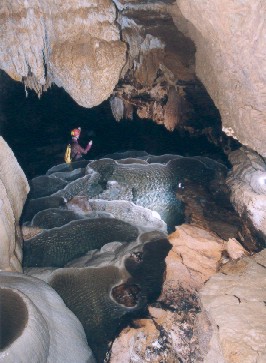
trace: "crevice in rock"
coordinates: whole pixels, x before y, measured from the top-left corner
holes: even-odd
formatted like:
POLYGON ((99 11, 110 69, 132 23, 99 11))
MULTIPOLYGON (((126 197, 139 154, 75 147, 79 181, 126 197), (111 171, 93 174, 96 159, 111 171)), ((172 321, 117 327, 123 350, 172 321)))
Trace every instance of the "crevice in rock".
POLYGON ((240 305, 241 301, 241 300, 238 296, 234 295, 233 295, 238 301, 240 305))

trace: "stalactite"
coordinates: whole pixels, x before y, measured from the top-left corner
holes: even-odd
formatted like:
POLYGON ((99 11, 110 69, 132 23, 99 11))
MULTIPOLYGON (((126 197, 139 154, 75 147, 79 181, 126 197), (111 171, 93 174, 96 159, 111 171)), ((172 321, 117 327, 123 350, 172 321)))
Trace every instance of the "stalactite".
POLYGON ((133 106, 132 104, 126 101, 124 103, 124 115, 126 119, 134 120, 133 119, 133 110, 134 112, 133 106))
POLYGON ((161 103, 155 101, 153 105, 153 114, 152 118, 156 123, 160 124, 164 123, 164 112, 163 107, 161 103))
POLYGON ((164 121, 165 126, 168 130, 173 131, 180 122, 181 120, 180 114, 181 112, 180 107, 181 105, 180 98, 174 86, 169 87, 168 97, 168 101, 165 107, 164 108, 165 112, 164 121))
POLYGON ((123 119, 124 113, 124 105, 123 100, 117 97, 112 97, 110 100, 110 104, 113 115, 116 120, 117 121, 121 121, 119 120, 123 119))
POLYGON ((47 82, 43 85, 39 83, 35 75, 31 74, 26 77, 23 77, 22 80, 25 86, 25 88, 26 98, 28 95, 27 88, 30 89, 34 90, 38 96, 38 98, 40 98, 43 92, 47 90, 51 85, 51 83, 49 79, 47 77, 46 81, 47 82))

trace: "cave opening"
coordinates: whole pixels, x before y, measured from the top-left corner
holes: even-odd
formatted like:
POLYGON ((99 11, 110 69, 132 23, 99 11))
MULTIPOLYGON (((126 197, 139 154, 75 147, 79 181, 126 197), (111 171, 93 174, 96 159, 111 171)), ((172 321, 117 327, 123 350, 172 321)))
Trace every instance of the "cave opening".
POLYGON ((203 85, 187 85, 187 98, 193 105, 193 115, 185 128, 180 128, 170 132, 162 125, 158 125, 150 119, 142 119, 134 112, 134 120, 123 119, 118 123, 114 118, 110 105, 109 100, 105 101, 100 105, 89 109, 79 106, 63 89, 54 85, 38 98, 35 92, 25 88, 23 84, 12 80, 5 73, 1 72, 0 112, 1 124, 1 134, 10 146, 29 180, 38 175, 45 174, 48 169, 54 165, 62 163, 66 146, 70 139, 70 131, 79 125, 82 129, 80 143, 83 147, 89 140, 93 140, 93 146, 86 158, 91 160, 99 158, 111 153, 129 150, 143 150, 152 155, 175 154, 186 156, 205 155, 228 164, 226 155, 222 149, 222 145, 232 141, 222 135, 220 118, 219 113, 204 89, 200 94, 204 96, 200 98, 194 89, 203 85), (190 132, 198 121, 198 130, 190 132), (212 128, 212 137, 206 131, 212 128))

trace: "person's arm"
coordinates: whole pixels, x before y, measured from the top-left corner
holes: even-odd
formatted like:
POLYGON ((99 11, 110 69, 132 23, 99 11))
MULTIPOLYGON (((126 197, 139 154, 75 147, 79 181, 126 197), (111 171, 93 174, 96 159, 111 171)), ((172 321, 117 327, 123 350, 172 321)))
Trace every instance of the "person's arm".
POLYGON ((92 140, 90 140, 86 147, 84 151, 86 152, 84 152, 85 154, 91 149, 92 145, 92 140))
POLYGON ((87 148, 81 148, 83 147, 78 144, 75 144, 76 152, 79 154, 87 154, 87 153, 90 149, 92 145, 92 141, 90 141, 86 147, 87 148))

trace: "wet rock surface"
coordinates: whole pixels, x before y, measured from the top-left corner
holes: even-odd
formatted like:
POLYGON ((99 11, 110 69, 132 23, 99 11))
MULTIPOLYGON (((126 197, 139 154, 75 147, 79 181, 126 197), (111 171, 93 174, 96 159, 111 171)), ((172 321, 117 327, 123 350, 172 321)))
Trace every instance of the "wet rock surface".
POLYGON ((58 190, 63 189, 67 184, 67 182, 62 179, 58 177, 56 178, 52 178, 48 176, 40 176, 31 180, 30 185, 30 198, 34 199, 35 198, 39 198, 44 197, 50 195, 54 193, 58 190))
POLYGON ((37 213, 33 218, 31 222, 30 227, 34 227, 35 226, 44 229, 51 229, 56 227, 60 227, 74 220, 78 220, 83 218, 79 215, 71 211, 59 209, 60 208, 52 208, 50 209, 46 209, 37 213))
MULTIPOLYGON (((128 159, 127 164, 111 159, 103 159, 92 162, 86 167, 86 176, 70 183, 63 189, 53 195, 65 197, 68 201, 76 195, 85 196, 90 198, 110 200, 126 200, 131 201, 140 206, 156 211, 167 224, 170 230, 174 228, 174 225, 179 224, 183 221, 183 205, 181 201, 176 198, 176 190, 179 184, 185 186, 189 182, 194 182, 201 185, 207 184, 213 179, 224 176, 226 172, 226 168, 221 164, 210 159, 202 157, 194 158, 183 158, 168 155, 163 161, 169 160, 166 164, 161 164, 159 158, 150 159, 151 162, 147 164, 140 164, 128 159)), ((123 153, 119 159, 124 159, 123 153)))
MULTIPOLYGON (((78 196, 73 198, 66 204, 67 208, 75 212, 80 216, 88 218, 96 213, 101 214, 108 216, 113 216, 122 220, 128 223, 134 224, 136 220, 136 214, 138 217, 138 224, 141 225, 143 229, 151 230, 154 229, 163 231, 167 233, 167 226, 165 222, 161 220, 159 214, 146 208, 137 205, 132 202, 129 202, 125 200, 118 200, 90 199, 84 196, 78 196)), ((122 191, 118 189, 118 193, 122 191)))
POLYGON ((35 199, 29 199, 27 200, 23 210, 22 216, 21 218, 23 222, 31 221, 32 218, 40 211, 42 211, 48 209, 62 207, 65 205, 65 201, 63 197, 57 196, 46 196, 48 197, 44 197, 35 199))
POLYGON ((136 306, 139 293, 140 293, 140 288, 136 285, 126 283, 116 286, 112 289, 112 296, 118 303, 127 307, 132 307, 136 306))

